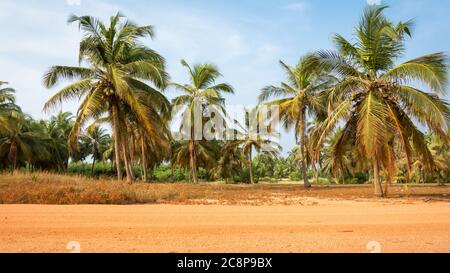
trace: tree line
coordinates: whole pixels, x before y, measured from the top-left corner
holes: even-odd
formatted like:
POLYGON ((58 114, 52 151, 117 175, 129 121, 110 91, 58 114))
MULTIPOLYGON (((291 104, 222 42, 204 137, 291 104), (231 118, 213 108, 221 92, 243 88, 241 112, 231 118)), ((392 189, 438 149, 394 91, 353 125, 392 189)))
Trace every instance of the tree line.
POLYGON ((70 16, 69 22, 78 24, 83 34, 79 51, 79 66, 53 66, 42 76, 45 87, 50 88, 67 81, 71 82, 59 90, 45 103, 44 110, 51 111, 63 101, 79 99, 80 104, 76 115, 62 112, 46 121, 37 121, 26 115, 15 102, 14 90, 2 81, 0 90, 0 168, 13 170, 24 168, 65 172, 70 163, 92 158, 92 172, 96 162, 107 161, 113 165, 117 179, 131 182, 137 179, 134 169, 139 165, 141 181, 152 179, 150 172, 163 165, 188 171, 190 181, 198 183, 200 169, 209 180, 228 180, 248 174, 248 183, 255 183, 254 169, 258 169, 256 178, 266 175, 279 178, 294 176, 301 178, 305 187, 311 187, 311 179, 318 181, 321 176, 333 177, 338 181, 361 176, 372 182, 377 195, 386 196, 390 183, 417 181, 446 183, 450 175, 449 133, 450 111, 448 102, 440 96, 446 94, 448 83, 448 61, 445 52, 432 53, 398 64, 405 51, 405 41, 412 36, 413 21, 393 22, 384 15, 386 6, 367 6, 352 38, 348 39, 338 34, 333 35, 335 50, 319 50, 302 57, 296 65, 280 64, 286 76, 282 83, 262 88, 259 97, 260 105, 278 105, 282 126, 294 132, 297 144, 287 158, 280 157, 280 145, 266 138, 249 136, 249 115, 237 131, 244 137, 239 140, 229 141, 197 139, 192 135, 188 140, 175 140, 170 130, 174 106, 186 115, 193 111, 195 101, 224 110, 225 104, 224 94, 234 94, 233 86, 219 81, 222 76, 217 66, 208 63, 191 65, 181 60, 189 76, 189 83, 173 83, 167 71, 165 59, 155 51, 143 44, 142 39, 154 37, 154 26, 138 26, 119 13, 106 23, 90 16, 70 16), (165 90, 177 89, 182 93, 171 101, 167 100, 165 90), (262 145, 271 145, 270 151, 261 150, 262 145), (104 124, 111 127, 111 135, 103 128, 104 124), (269 170, 263 173, 262 164, 269 170))

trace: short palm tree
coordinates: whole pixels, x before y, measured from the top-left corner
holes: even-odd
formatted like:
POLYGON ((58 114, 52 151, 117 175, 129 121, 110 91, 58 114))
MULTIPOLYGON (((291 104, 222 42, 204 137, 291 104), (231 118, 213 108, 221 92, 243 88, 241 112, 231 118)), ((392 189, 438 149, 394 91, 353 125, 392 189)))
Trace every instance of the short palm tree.
POLYGON ((119 14, 110 18, 109 26, 97 19, 89 16, 71 16, 68 22, 78 22, 84 34, 80 46, 79 61, 88 65, 75 67, 61 66, 52 67, 44 76, 44 83, 47 88, 51 88, 63 80, 74 80, 75 82, 59 90, 45 105, 45 109, 50 109, 62 101, 77 98, 82 98, 70 139, 73 144, 85 123, 92 118, 97 119, 106 115, 110 118, 115 144, 115 158, 118 179, 122 180, 122 166, 120 162, 124 162, 128 182, 133 181, 131 163, 128 159, 129 149, 126 136, 125 123, 125 114, 132 114, 151 136, 157 139, 160 126, 158 114, 161 108, 169 108, 169 103, 163 95, 154 88, 148 85, 145 81, 151 82, 158 88, 164 88, 168 79, 168 75, 165 71, 165 61, 160 55, 140 43, 138 39, 149 36, 153 38, 154 32, 152 26, 138 26, 127 20, 123 20, 123 16, 119 14))
POLYGON ((185 85, 176 83, 172 83, 171 86, 184 93, 172 100, 173 107, 179 107, 183 113, 184 119, 189 124, 182 124, 182 126, 189 126, 190 135, 188 136, 189 140, 189 155, 191 178, 194 183, 198 183, 197 170, 197 153, 196 149, 201 149, 198 145, 200 140, 196 139, 195 128, 195 118, 203 120, 203 116, 195 117, 197 111, 203 114, 203 109, 198 109, 198 107, 204 108, 206 106, 210 106, 222 108, 224 101, 221 93, 234 93, 233 89, 229 84, 223 83, 216 83, 216 81, 221 75, 217 67, 210 64, 201 64, 190 67, 186 61, 182 60, 181 64, 188 69, 190 79, 190 83, 185 85))
POLYGON ((33 126, 31 118, 24 116, 19 117, 13 117, 8 120, 8 126, 9 130, 1 131, 0 136, 0 158, 7 158, 10 164, 12 172, 19 168, 19 164, 28 164, 32 165, 37 162, 47 160, 51 157, 48 149, 49 143, 48 139, 43 132, 36 130, 36 126, 33 126))
POLYGON ((237 176, 242 175, 243 168, 242 167, 243 158, 243 154, 238 141, 228 141, 230 142, 219 143, 220 151, 220 157, 214 165, 210 172, 213 177, 217 179, 223 179, 227 182, 237 176))
POLYGON ((69 135, 73 125, 73 115, 69 112, 60 112, 57 116, 53 116, 48 122, 42 121, 41 122, 45 128, 45 131, 51 142, 51 152, 53 159, 53 164, 55 170, 61 171, 66 170, 68 166, 69 160, 68 145, 68 141, 69 135))
POLYGON ((426 144, 424 134, 414 125, 414 119, 427 126, 440 137, 448 141, 447 132, 450 121, 450 112, 448 103, 437 96, 446 92, 448 77, 447 56, 443 53, 436 53, 427 55, 396 65, 396 61, 404 52, 404 39, 410 35, 411 21, 395 24, 387 19, 384 14, 385 6, 368 6, 356 31, 354 43, 339 35, 334 35, 337 51, 321 51, 316 54, 316 66, 325 71, 331 71, 341 80, 328 93, 331 110, 328 117, 318 129, 317 152, 334 128, 344 123, 343 131, 338 140, 339 146, 334 151, 336 157, 344 155, 347 148, 356 147, 360 157, 370 162, 373 175, 376 195, 384 196, 381 184, 380 170, 384 168, 388 173, 386 176, 387 184, 393 175, 395 158, 394 147, 397 142, 406 154, 408 171, 410 173, 413 148, 421 157, 422 162, 432 169, 433 157, 426 144), (434 93, 428 93, 411 85, 420 81, 434 93))
POLYGON ((280 117, 286 129, 294 127, 296 139, 300 138, 300 150, 302 166, 301 169, 305 188, 312 187, 308 180, 306 156, 307 148, 307 137, 306 133, 308 116, 318 119, 323 119, 324 114, 326 114, 326 109, 321 94, 325 90, 334 82, 334 78, 323 73, 319 73, 310 63, 311 56, 302 57, 299 62, 295 67, 291 67, 280 61, 282 67, 287 75, 287 82, 282 82, 280 86, 268 86, 262 89, 259 99, 260 102, 264 102, 272 98, 283 97, 268 104, 279 105, 280 117))
POLYGON ((257 108, 245 112, 245 126, 241 128, 242 132, 239 132, 240 137, 237 138, 242 140, 237 142, 242 144, 242 150, 244 157, 248 163, 249 168, 250 182, 252 184, 254 184, 253 171, 253 157, 252 153, 254 149, 258 153, 263 152, 270 156, 277 157, 279 152, 282 150, 281 145, 280 145, 272 139, 277 133, 272 130, 271 132, 267 132, 267 135, 263 135, 260 131, 265 121, 262 121, 257 108), (255 118, 256 122, 252 121, 250 120, 255 118), (258 128, 252 128, 256 126, 258 128))
POLYGON ((190 169, 190 180, 194 183, 198 183, 197 171, 198 167, 203 167, 210 170, 217 166, 218 156, 221 152, 222 148, 217 141, 195 140, 195 149, 192 149, 192 140, 182 140, 180 141, 174 141, 171 148, 172 152, 172 156, 171 161, 173 166, 177 166, 181 167, 185 169, 190 169), (192 170, 192 158, 195 158, 195 171, 192 170))
POLYGON ((91 172, 92 177, 94 174, 95 165, 96 161, 99 161, 103 159, 103 155, 104 151, 108 148, 108 145, 110 141, 110 137, 106 130, 97 125, 88 127, 86 132, 83 136, 91 150, 92 163, 91 172))

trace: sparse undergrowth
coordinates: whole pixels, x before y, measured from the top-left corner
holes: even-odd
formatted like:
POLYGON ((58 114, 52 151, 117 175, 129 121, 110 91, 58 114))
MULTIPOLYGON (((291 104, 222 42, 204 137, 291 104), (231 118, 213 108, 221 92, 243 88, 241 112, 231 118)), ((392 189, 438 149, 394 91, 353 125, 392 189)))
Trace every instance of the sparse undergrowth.
MULTIPOLYGON (((94 180, 76 176, 68 176, 46 173, 20 173, 12 174, 2 173, 0 177, 0 204, 115 204, 119 205, 132 204, 150 204, 161 203, 184 204, 263 205, 305 205, 306 197, 340 199, 373 199, 373 188, 369 185, 325 186, 315 186, 311 189, 307 190, 300 185, 294 184, 285 185, 273 184, 247 185, 201 184, 196 185, 190 184, 171 184, 139 183, 129 184, 112 180, 94 180)), ((401 198, 450 201, 450 188, 428 185, 424 186, 420 185, 411 186, 399 185, 390 187, 390 198, 401 198)))

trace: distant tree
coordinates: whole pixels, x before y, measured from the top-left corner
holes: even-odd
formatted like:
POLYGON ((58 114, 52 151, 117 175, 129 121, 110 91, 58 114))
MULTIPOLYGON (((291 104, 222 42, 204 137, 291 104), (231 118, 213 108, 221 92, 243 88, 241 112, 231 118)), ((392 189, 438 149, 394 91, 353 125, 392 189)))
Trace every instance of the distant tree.
POLYGON ((12 129, 7 127, 11 125, 8 121, 11 117, 16 116, 16 117, 21 115, 21 110, 19 106, 15 102, 15 90, 10 87, 2 87, 9 84, 6 82, 0 82, 0 129, 5 130, 12 129))
POLYGON ((92 177, 94 174, 94 170, 96 161, 101 161, 103 158, 103 153, 108 149, 108 145, 110 142, 110 138, 109 134, 107 134, 106 130, 97 125, 89 127, 83 137, 88 145, 91 151, 92 162, 91 173, 92 177))
POLYGON ((52 116, 49 121, 41 121, 41 123, 44 127, 45 133, 51 142, 50 149, 50 153, 52 156, 52 162, 49 162, 52 167, 50 167, 59 171, 63 171, 67 169, 69 161, 68 142, 70 132, 72 129, 74 116, 68 112, 61 112, 56 116, 52 116))
POLYGON ((48 160, 50 157, 50 153, 48 152, 49 140, 43 131, 36 130, 37 126, 31 118, 24 116, 16 118, 9 118, 7 127, 10 129, 0 132, 0 158, 8 160, 12 171, 15 171, 21 165, 31 164, 32 165, 41 161, 48 160))

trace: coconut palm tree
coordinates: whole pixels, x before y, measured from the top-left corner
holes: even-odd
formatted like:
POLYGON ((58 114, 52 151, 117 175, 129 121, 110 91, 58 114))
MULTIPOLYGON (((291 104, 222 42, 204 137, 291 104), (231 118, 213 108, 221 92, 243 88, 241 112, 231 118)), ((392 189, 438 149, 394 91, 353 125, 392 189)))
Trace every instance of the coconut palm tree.
POLYGON ((44 130, 51 142, 51 152, 53 159, 52 165, 55 170, 62 171, 67 169, 69 161, 68 145, 67 145, 70 132, 72 128, 74 116, 69 112, 61 112, 56 116, 51 117, 49 121, 41 121, 41 123, 44 127, 44 130))
POLYGON ((222 147, 218 141, 214 140, 210 141, 202 140, 195 141, 195 147, 196 148, 192 149, 192 140, 183 140, 179 141, 172 142, 172 156, 171 161, 173 166, 178 166, 190 170, 190 180, 194 183, 198 183, 197 171, 198 167, 203 167, 209 170, 211 170, 215 168, 219 159, 218 156, 221 152, 222 147), (192 165, 192 158, 195 158, 195 169, 193 172, 192 165))
POLYGON ((13 88, 7 87, 1 87, 8 84, 7 82, 1 82, 0 80, 0 129, 4 130, 8 129, 5 127, 11 124, 7 122, 9 118, 13 115, 19 116, 21 115, 21 111, 20 107, 15 104, 15 91, 13 88))
POLYGON ((243 140, 236 142, 242 144, 242 151, 244 156, 245 157, 249 167, 250 183, 254 185, 253 172, 253 157, 252 153, 254 149, 258 154, 263 152, 272 157, 277 157, 282 148, 279 144, 272 139, 272 138, 278 134, 272 130, 265 135, 260 133, 261 126, 264 126, 264 122, 258 112, 258 107, 245 112, 245 122, 244 127, 240 126, 241 132, 237 133, 241 136, 237 138, 243 140), (252 128, 254 127, 252 123, 251 118, 256 120, 255 124, 257 128, 252 128))
POLYGON ((189 71, 190 83, 188 84, 184 84, 172 83, 171 86, 184 93, 172 100, 173 107, 179 107, 187 124, 182 124, 182 126, 189 126, 189 128, 183 128, 190 130, 188 145, 188 156, 190 164, 191 179, 194 183, 198 183, 197 170, 197 156, 198 152, 195 150, 204 148, 207 146, 200 146, 199 141, 196 137, 195 130, 195 118, 203 120, 203 114, 205 106, 215 107, 220 108, 224 111, 222 107, 224 103, 222 93, 234 93, 233 89, 229 84, 223 83, 216 84, 216 80, 222 76, 216 66, 209 64, 199 64, 192 67, 184 60, 180 62, 189 71), (196 117, 198 110, 202 116, 196 117))
MULTIPOLYGON (((448 182, 448 176, 450 173, 450 152, 447 143, 440 138, 434 133, 429 133, 425 135, 425 136, 428 147, 433 157, 434 163, 434 168, 432 173, 426 167, 426 163, 422 161, 420 157, 414 155, 414 162, 412 165, 412 174, 411 180, 420 183, 434 182, 438 182, 438 184, 442 184, 448 182)), ((403 152, 400 158, 396 163, 403 168, 407 163, 407 159, 403 152)), ((400 178, 404 174, 402 169, 400 173, 400 178)))
POLYGON ((95 124, 95 125, 88 127, 86 132, 83 137, 84 137, 91 151, 92 162, 91 173, 92 177, 94 174, 94 170, 96 161, 102 160, 104 151, 108 148, 108 145, 110 141, 110 137, 106 130, 95 124))
POLYGON ((243 171, 242 164, 244 160, 242 151, 239 141, 228 141, 230 142, 221 143, 219 147, 221 156, 213 167, 210 172, 212 176, 216 179, 223 179, 227 182, 231 179, 237 176, 241 176, 243 171))
POLYGON ((334 82, 334 78, 324 73, 319 73, 310 63, 311 56, 309 55, 300 59, 299 63, 294 67, 288 66, 283 62, 279 62, 287 75, 287 82, 282 82, 280 86, 268 86, 262 89, 259 99, 260 102, 264 102, 272 98, 281 97, 283 98, 270 102, 270 104, 279 106, 279 113, 285 128, 288 129, 294 127, 296 139, 300 138, 300 150, 302 166, 301 169, 305 188, 312 187, 308 180, 307 173, 307 164, 306 160, 307 156, 307 137, 306 133, 308 117, 312 117, 320 120, 324 118, 326 111, 321 94, 323 90, 327 89, 334 82))
POLYGON ((19 117, 11 117, 8 121, 8 125, 9 130, 0 131, 0 158, 8 160, 13 172, 21 165, 25 165, 27 163, 32 165, 38 162, 50 159, 50 154, 48 150, 50 142, 43 131, 38 130, 31 118, 26 116, 19 117))
POLYGON ((387 184, 393 175, 395 158, 394 147, 397 142, 406 154, 408 173, 411 173, 412 153, 413 149, 419 154, 423 163, 431 170, 434 160, 426 144, 424 135, 413 122, 414 119, 427 126, 440 137, 448 142, 447 134, 450 117, 449 104, 437 96, 446 92, 448 76, 447 56, 443 53, 430 54, 396 65, 396 60, 404 54, 404 42, 407 36, 411 36, 411 21, 395 23, 387 19, 384 14, 385 6, 370 6, 366 9, 354 36, 355 40, 350 42, 337 33, 334 37, 337 51, 321 51, 316 54, 315 66, 324 71, 331 71, 339 78, 339 82, 327 93, 331 110, 328 117, 318 128, 317 152, 334 128, 344 123, 343 131, 338 140, 339 145, 334 151, 336 157, 344 155, 347 148, 357 148, 360 158, 370 161, 376 195, 384 196, 381 181, 380 172, 383 168, 390 174, 386 176, 387 184), (412 85, 419 81, 433 93, 426 92, 412 85))
POLYGON ((139 38, 154 37, 154 31, 152 26, 139 26, 126 20, 122 15, 118 14, 110 19, 109 26, 97 19, 89 16, 71 16, 68 21, 78 23, 84 35, 80 45, 79 59, 80 63, 86 63, 86 66, 71 67, 67 66, 54 66, 44 75, 44 83, 47 88, 51 88, 63 80, 71 80, 76 81, 60 90, 45 104, 46 111, 63 101, 78 98, 83 98, 76 116, 76 120, 71 133, 70 142, 75 143, 80 131, 88 120, 109 116, 115 143, 115 158, 118 179, 122 180, 122 162, 124 162, 128 181, 132 182, 133 178, 129 156, 130 151, 126 136, 125 124, 126 114, 132 114, 153 138, 158 139, 161 126, 159 114, 161 108, 169 108, 169 103, 161 93, 146 83, 147 80, 152 83, 158 88, 164 88, 168 79, 168 75, 165 71, 165 60, 157 53, 139 42, 139 38))
POLYGON ((15 101, 15 91, 13 88, 7 87, 1 87, 4 85, 9 85, 7 84, 9 83, 0 81, 0 101, 2 108, 6 107, 6 103, 14 103, 15 101))

